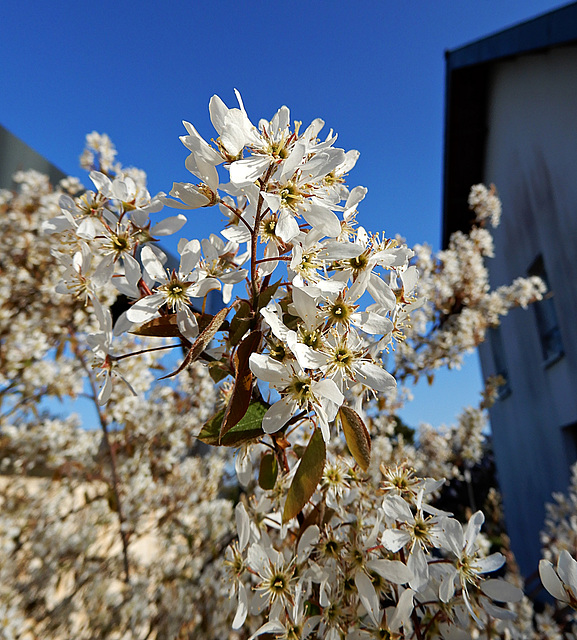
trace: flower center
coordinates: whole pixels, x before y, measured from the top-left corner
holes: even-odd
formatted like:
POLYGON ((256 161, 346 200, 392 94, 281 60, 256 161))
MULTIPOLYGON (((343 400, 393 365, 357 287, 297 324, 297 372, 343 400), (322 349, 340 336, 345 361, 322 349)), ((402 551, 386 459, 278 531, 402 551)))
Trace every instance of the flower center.
POLYGON ((304 376, 298 376, 293 379, 289 388, 289 392, 296 401, 298 401, 301 406, 305 404, 314 397, 311 390, 311 378, 304 376))
POLYGON ((284 188, 281 189, 280 194, 282 206, 288 207, 293 210, 297 209, 298 205, 303 199, 301 192, 297 185, 291 181, 286 184, 284 188))
POLYGON ((360 255, 349 259, 349 265, 352 270, 356 272, 360 272, 366 268, 368 264, 368 257, 366 253, 363 253, 360 255))
POLYGON ((285 347, 283 343, 279 342, 270 346, 270 356, 274 359, 280 362, 283 362, 287 356, 287 352, 285 347))
POLYGON ((163 294, 167 302, 172 309, 182 309, 189 301, 187 294, 188 289, 192 283, 181 281, 173 271, 173 273, 169 282, 159 287, 157 290, 163 294))
POLYGON ((318 349, 321 344, 321 335, 320 330, 314 330, 310 331, 302 328, 299 332, 300 336, 300 341, 307 346, 311 347, 313 349, 318 349))

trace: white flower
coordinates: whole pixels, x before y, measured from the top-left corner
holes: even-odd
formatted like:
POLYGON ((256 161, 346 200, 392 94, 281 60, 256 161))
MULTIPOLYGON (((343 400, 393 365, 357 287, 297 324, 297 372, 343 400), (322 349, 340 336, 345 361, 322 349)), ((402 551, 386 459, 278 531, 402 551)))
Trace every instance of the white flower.
POLYGON ((202 299, 210 290, 220 288, 220 283, 215 278, 199 278, 199 273, 195 269, 199 263, 201 250, 200 243, 196 240, 192 240, 182 248, 179 269, 170 273, 166 270, 153 250, 147 245, 143 247, 141 254, 142 263, 148 277, 154 282, 161 282, 160 286, 156 287, 156 292, 141 299, 132 306, 127 312, 127 319, 134 323, 141 324, 150 320, 157 315, 159 309, 166 304, 177 313, 177 323, 183 335, 189 338, 194 338, 198 333, 198 327, 195 317, 190 308, 191 299, 197 297, 202 299))
POLYGON ((549 593, 555 598, 577 610, 577 563, 566 550, 562 550, 559 556, 556 571, 550 560, 542 559, 539 564, 539 573, 543 584, 549 593))
POLYGON ((299 410, 307 412, 312 408, 317 416, 324 440, 329 441, 329 423, 334 420, 339 408, 344 401, 344 396, 333 381, 326 379, 316 380, 306 373, 295 363, 289 362, 285 364, 277 361, 265 354, 251 354, 249 362, 250 368, 253 374, 263 381, 267 382, 281 393, 281 398, 269 408, 263 418, 262 426, 264 431, 268 433, 274 433, 281 429, 299 410))

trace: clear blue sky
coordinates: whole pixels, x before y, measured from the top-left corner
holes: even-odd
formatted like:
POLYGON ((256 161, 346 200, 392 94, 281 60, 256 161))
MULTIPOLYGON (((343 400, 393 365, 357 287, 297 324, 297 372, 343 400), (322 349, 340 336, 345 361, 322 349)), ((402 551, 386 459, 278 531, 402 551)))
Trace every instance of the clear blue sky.
MULTIPOLYGON (((175 0, 166 2, 136 1, 3 0, 0 7, 0 123, 62 169, 88 182, 77 166, 85 134, 93 130, 108 133, 118 148, 120 161, 148 171, 150 192, 169 191, 173 181, 191 180, 184 166, 187 152, 178 139, 185 132, 180 121, 189 120, 208 139, 213 133, 208 114, 208 99, 216 93, 232 106, 235 86, 241 92, 251 120, 271 117, 280 105, 290 106, 292 118, 307 123, 319 116, 339 134, 338 146, 361 151, 359 163, 349 177, 350 186, 361 184, 370 190, 360 209, 359 219, 368 229, 403 234, 410 244, 426 242, 440 248, 444 94, 444 52, 568 3, 552 0, 368 0, 323 2, 298 0, 276 2, 217 0, 206 2, 175 0)), ((460 373, 442 377, 432 390, 419 387, 416 401, 402 414, 411 425, 425 419, 435 424, 450 422, 462 404, 476 403, 481 383, 475 356, 460 373)), ((201 237, 219 230, 220 215, 204 209, 191 214, 186 236, 201 237)))

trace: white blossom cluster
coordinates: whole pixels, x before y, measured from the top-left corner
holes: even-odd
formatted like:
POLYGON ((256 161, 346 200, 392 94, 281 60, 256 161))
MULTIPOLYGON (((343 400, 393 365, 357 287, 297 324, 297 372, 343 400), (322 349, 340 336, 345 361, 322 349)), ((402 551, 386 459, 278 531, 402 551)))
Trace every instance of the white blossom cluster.
MULTIPOLYGON (((208 106, 217 137, 210 145, 189 122, 181 140, 190 152, 185 164, 196 181, 174 184, 170 193, 150 197, 143 172, 119 165, 111 139, 93 131, 81 160, 96 189, 84 192, 69 178, 54 193, 41 175, 20 176, 20 194, 2 192, 1 371, 0 545, 9 561, 0 564, 0 615, 11 620, 5 628, 16 638, 250 638, 262 635, 287 639, 441 638, 447 640, 475 637, 536 638, 560 630, 545 613, 533 623, 531 606, 519 586, 491 574, 504 566, 505 556, 481 532, 485 517, 473 507, 463 524, 436 504, 446 479, 465 480, 484 452, 484 415, 494 383, 478 409, 464 409, 457 426, 438 431, 424 423, 413 437, 394 417, 409 393, 395 382, 433 376, 439 366, 455 366, 513 306, 524 306, 543 293, 541 281, 522 279, 492 292, 482 260, 494 251, 486 220, 497 224, 501 208, 494 191, 477 184, 468 202, 478 218, 470 233, 455 233, 447 249, 436 256, 425 246, 411 250, 398 239, 367 231, 355 219, 367 189, 344 184, 359 154, 335 148, 336 134, 319 137, 324 124, 319 118, 304 129, 283 106, 271 119, 252 123, 237 92, 239 107, 229 108, 215 95, 208 106), (176 261, 159 248, 157 240, 183 229, 186 210, 216 206, 228 219, 222 233, 203 240, 180 239, 176 261), (94 407, 95 431, 82 430, 76 418, 52 416, 45 399, 86 395, 94 407), (207 313, 207 295, 220 290, 224 307, 215 314, 207 313), (164 356, 170 348, 184 355, 173 375, 164 356), (181 212, 163 219, 157 215, 164 204, 181 212), (154 377, 177 375, 174 382, 154 385, 154 377), (236 449, 234 464, 223 452, 236 449), (219 383, 217 405, 212 380, 219 383)), ((559 594, 569 563, 564 559, 556 571, 547 564, 545 586, 559 594)))
POLYGON ((541 299, 545 291, 545 284, 538 277, 519 278, 510 284, 491 289, 485 259, 494 255, 493 238, 487 226, 488 221, 495 228, 500 220, 501 204, 493 189, 489 190, 483 185, 475 185, 471 190, 469 204, 475 215, 470 233, 458 232, 452 234, 446 249, 434 256, 428 245, 415 245, 415 263, 420 275, 417 294, 428 301, 411 315, 412 330, 407 332, 407 340, 399 347, 394 375, 402 379, 423 371, 431 372, 441 366, 460 368, 463 355, 470 352, 484 340, 488 328, 498 326, 501 317, 515 307, 525 308, 530 303, 541 299))
MULTIPOLYGON (((162 351, 146 353, 119 361, 115 369, 139 395, 137 399, 121 386, 112 387, 106 409, 97 406, 98 363, 92 350, 98 342, 86 337, 98 330, 100 308, 56 291, 63 274, 61 239, 69 251, 76 251, 79 241, 66 232, 58 238, 41 232, 60 211, 59 204, 81 191, 78 182, 70 177, 53 190, 45 176, 28 171, 14 176, 18 192, 2 191, 0 197, 0 511, 0 637, 22 640, 36 638, 174 638, 188 630, 192 637, 208 638, 227 635, 232 620, 226 587, 222 586, 224 548, 233 537, 233 502, 225 494, 226 461, 218 449, 199 457, 194 433, 211 414, 215 399, 214 386, 206 371, 197 366, 179 378, 178 385, 153 386, 156 372, 163 370, 162 351), (94 406, 82 425, 78 414, 63 418, 62 399, 84 397, 94 406)), ((144 346, 136 337, 125 334, 118 339, 119 350, 138 351, 144 346)), ((114 286, 99 286, 100 299, 112 304, 116 295, 114 286)))

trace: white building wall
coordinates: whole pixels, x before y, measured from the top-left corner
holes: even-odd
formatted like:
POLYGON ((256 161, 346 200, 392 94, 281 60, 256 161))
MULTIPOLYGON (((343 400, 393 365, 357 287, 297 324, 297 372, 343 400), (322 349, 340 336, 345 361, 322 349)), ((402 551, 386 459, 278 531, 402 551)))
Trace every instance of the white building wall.
MULTIPOLYGON (((515 553, 523 574, 529 575, 537 569, 540 551, 538 535, 545 518, 544 503, 550 501, 552 491, 564 491, 570 481, 569 467, 577 458, 577 431, 566 427, 577 424, 577 47, 566 47, 495 64, 490 93, 484 182, 495 184, 503 203, 503 220, 496 233, 496 257, 489 261, 492 287, 526 274, 537 257, 542 255, 550 284, 564 347, 564 355, 554 363, 544 364, 534 310, 516 310, 504 319, 501 330, 511 393, 498 402, 490 412, 498 474, 503 494, 506 520, 515 553)), ((495 362, 488 344, 479 349, 484 376, 495 374, 495 362)))

